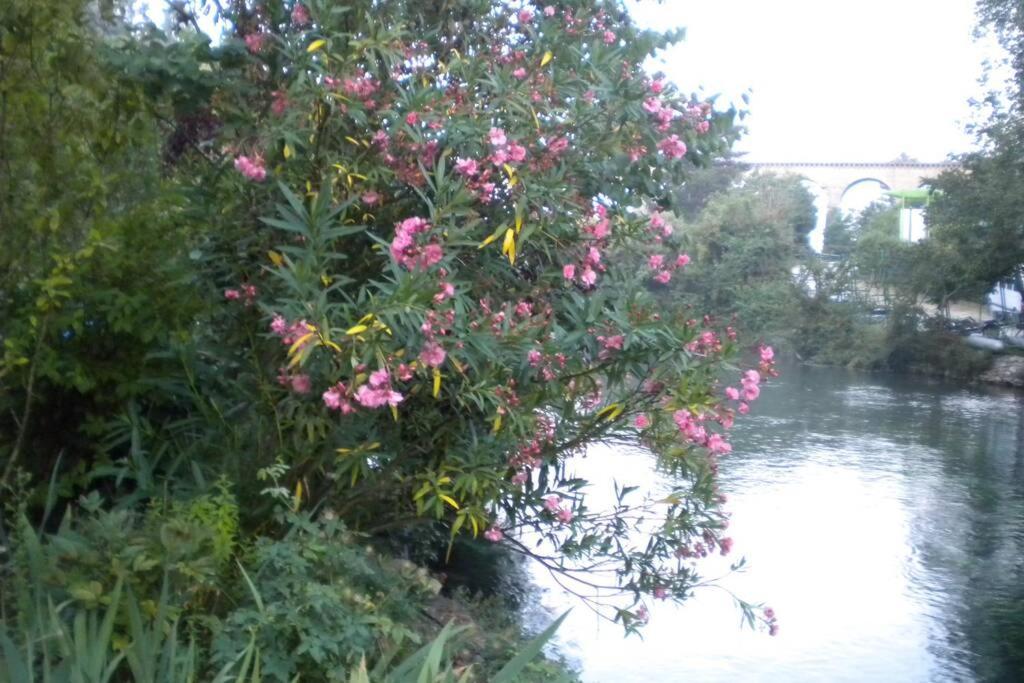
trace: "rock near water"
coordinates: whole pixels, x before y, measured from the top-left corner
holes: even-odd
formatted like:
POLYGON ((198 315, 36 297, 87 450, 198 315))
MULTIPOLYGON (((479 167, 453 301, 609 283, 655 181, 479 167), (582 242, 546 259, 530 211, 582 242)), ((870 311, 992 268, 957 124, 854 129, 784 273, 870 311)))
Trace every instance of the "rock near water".
POLYGON ((1024 388, 1024 356, 997 356, 994 360, 992 366, 978 377, 979 381, 987 383, 1020 388, 1024 388))

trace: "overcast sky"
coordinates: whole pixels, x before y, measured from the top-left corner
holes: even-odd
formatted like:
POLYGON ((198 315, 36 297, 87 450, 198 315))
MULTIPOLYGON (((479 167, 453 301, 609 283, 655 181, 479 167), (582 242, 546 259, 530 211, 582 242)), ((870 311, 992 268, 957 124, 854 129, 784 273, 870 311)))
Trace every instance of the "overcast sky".
POLYGON ((992 41, 974 41, 974 0, 665 0, 662 4, 644 0, 633 10, 638 22, 656 28, 687 27, 687 39, 663 55, 664 71, 687 91, 703 86, 708 94, 721 92, 723 101, 739 101, 740 94, 750 89, 748 136, 737 146, 753 161, 883 161, 904 153, 923 161, 936 161, 972 146, 962 126, 971 116, 968 98, 981 96, 982 60, 1001 56, 992 41))

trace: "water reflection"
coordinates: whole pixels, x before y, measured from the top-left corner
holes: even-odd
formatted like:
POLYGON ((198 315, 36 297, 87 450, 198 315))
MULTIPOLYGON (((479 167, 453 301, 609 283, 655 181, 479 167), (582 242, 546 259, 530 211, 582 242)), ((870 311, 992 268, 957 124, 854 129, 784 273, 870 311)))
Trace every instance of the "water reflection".
MULTIPOLYGON (((683 608, 655 603, 645 639, 622 640, 620 629, 578 607, 562 629, 564 653, 580 663, 586 681, 613 683, 668 681, 1024 681, 1024 417, 1020 395, 994 390, 969 390, 926 379, 868 376, 831 369, 791 367, 766 392, 754 416, 736 425, 733 455, 722 461, 722 488, 729 495, 735 551, 748 557, 750 569, 723 582, 743 597, 768 601, 779 614, 782 630, 776 639, 738 629, 739 614, 726 592, 705 591, 683 608)), ((653 485, 663 481, 652 460, 640 453, 597 448, 575 465, 593 481, 653 485)), ((574 604, 539 573, 548 606, 555 609, 574 604)))

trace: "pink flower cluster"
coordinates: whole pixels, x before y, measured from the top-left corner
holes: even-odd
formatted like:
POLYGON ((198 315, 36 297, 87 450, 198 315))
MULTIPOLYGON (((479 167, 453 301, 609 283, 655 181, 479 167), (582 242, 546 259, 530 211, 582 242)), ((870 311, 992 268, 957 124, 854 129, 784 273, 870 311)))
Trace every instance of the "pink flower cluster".
POLYGON ((501 166, 507 163, 511 166, 523 162, 526 157, 526 148, 514 141, 510 141, 504 130, 496 127, 490 130, 488 137, 492 150, 490 157, 490 161, 496 166, 501 166))
POLYGON ((253 54, 258 54, 262 52, 269 36, 265 33, 259 32, 249 34, 244 37, 244 41, 249 52, 253 54))
POLYGON ((404 220, 396 225, 396 232, 390 247, 391 253, 395 260, 408 270, 426 270, 440 261, 443 256, 442 247, 436 243, 431 242, 421 246, 417 243, 416 236, 428 232, 432 226, 425 218, 413 217, 404 220))
POLYGON ((306 320, 302 319, 288 323, 283 316, 279 314, 275 314, 271 322, 270 327, 271 332, 282 339, 282 344, 290 347, 305 335, 313 330, 306 320))
POLYGON ((276 116, 282 116, 285 112, 290 104, 286 92, 281 90, 277 90, 272 93, 273 99, 271 106, 272 113, 276 116))
POLYGON ((667 106, 657 97, 649 97, 643 101, 641 106, 647 112, 658 122, 657 129, 661 132, 667 132, 671 126, 672 122, 679 116, 679 112, 671 107, 667 106))
POLYGON ((308 10, 301 2, 297 2, 293 7, 290 17, 294 26, 301 27, 310 23, 310 16, 308 10))
POLYGON ((769 629, 768 631, 770 636, 774 636, 778 634, 779 630, 778 622, 774 610, 770 607, 765 607, 763 610, 764 621, 768 624, 769 629))
POLYGON ((588 288, 593 288, 596 284, 598 273, 606 271, 606 267, 602 262, 602 256, 601 249, 612 231, 606 207, 598 204, 594 211, 582 227, 582 232, 594 239, 586 251, 580 263, 576 264, 566 264, 563 268, 563 277, 570 282, 578 282, 588 288))
POLYGON ((373 76, 360 71, 355 75, 344 79, 341 84, 341 88, 346 95, 359 100, 368 108, 373 109, 372 97, 379 90, 380 86, 373 76))
POLYGON ((257 296, 257 288, 251 284, 243 284, 240 289, 230 288, 224 290, 224 299, 230 301, 236 301, 244 298, 245 306, 251 306, 254 302, 257 296))
POLYGON ((234 165, 235 169, 242 173, 245 177, 256 182, 262 182, 266 177, 266 169, 262 159, 258 156, 250 157, 243 155, 239 155, 235 160, 234 165))
POLYGON ((648 232, 653 236, 655 241, 659 243, 665 238, 671 237, 673 233, 673 227, 665 220, 661 214, 656 213, 651 216, 648 225, 648 232))
POLYGON ((491 542, 496 543, 500 541, 505 537, 501 529, 495 526, 493 526, 483 533, 484 538, 491 542))
POLYGON ((387 405, 396 406, 405 399, 399 392, 392 390, 389 372, 385 367, 371 373, 368 382, 360 386, 355 395, 356 401, 361 405, 368 408, 378 408, 387 405))
POLYGON ((517 451, 508 458, 508 466, 516 471, 511 480, 513 484, 522 485, 529 479, 530 472, 541 464, 541 455, 544 449, 554 443, 555 435, 554 422, 542 415, 536 417, 536 436, 531 440, 520 447, 517 451))
POLYGON ((718 432, 710 432, 702 425, 706 418, 703 414, 695 414, 685 408, 673 412, 673 419, 682 436, 688 441, 696 445, 706 447, 713 455, 721 455, 728 454, 732 449, 731 445, 718 432))
POLYGON ((527 359, 530 367, 540 370, 541 377, 545 381, 553 381, 557 376, 556 367, 559 369, 564 369, 567 363, 567 358, 563 353, 547 354, 537 349, 531 349, 527 354, 527 359))
POLYGON ((455 295, 455 289, 454 285, 446 280, 448 273, 446 269, 440 267, 439 272, 439 290, 433 297, 433 302, 436 304, 440 304, 455 295))
POLYGON ((616 352, 623 350, 624 340, 624 336, 620 334, 609 336, 597 336, 596 338, 601 348, 598 354, 598 359, 601 361, 609 360, 616 352))
POLYGON ((668 159, 679 159, 684 157, 687 152, 687 145, 674 134, 658 142, 658 148, 668 159))
POLYGON ((568 523, 573 520, 574 514, 571 507, 562 504, 562 500, 560 496, 553 494, 544 498, 544 508, 555 516, 561 523, 568 523))
POLYGON ((306 394, 310 392, 312 385, 310 377, 303 373, 290 374, 286 368, 280 368, 277 379, 279 384, 288 388, 295 393, 300 394, 306 394))
POLYGON ((419 355, 419 360, 427 366, 437 368, 442 365, 446 357, 446 352, 438 343, 431 341, 424 344, 419 355))
POLYGON ((661 284, 667 284, 671 279, 673 270, 684 267, 691 261, 687 254, 683 253, 678 255, 674 262, 665 267, 665 257, 660 254, 653 254, 648 257, 648 268, 655 273, 653 280, 661 284))
POLYGON ((339 411, 344 415, 352 414, 356 410, 351 401, 352 394, 348 386, 341 382, 339 382, 322 393, 322 399, 326 407, 331 410, 339 411))
POLYGON ((476 194, 480 201, 489 202, 494 198, 496 184, 490 180, 491 174, 491 169, 481 169, 481 164, 474 159, 460 158, 455 162, 455 171, 466 179, 467 187, 476 194))

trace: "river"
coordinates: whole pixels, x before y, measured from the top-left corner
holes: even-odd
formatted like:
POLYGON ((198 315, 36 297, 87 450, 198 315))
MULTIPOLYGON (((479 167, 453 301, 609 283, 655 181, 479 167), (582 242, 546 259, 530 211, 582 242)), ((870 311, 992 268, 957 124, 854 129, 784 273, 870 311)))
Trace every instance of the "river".
MULTIPOLYGON (((546 609, 555 612, 577 605, 559 632, 561 652, 579 667, 587 683, 758 681, 800 682, 891 681, 1024 681, 1024 396, 1000 390, 970 389, 925 378, 859 374, 837 369, 790 366, 766 388, 751 415, 736 424, 733 434, 734 453, 721 462, 721 487, 728 495, 734 556, 745 556, 749 566, 721 583, 747 600, 773 606, 781 627, 777 637, 739 627, 740 613, 726 592, 707 588, 684 606, 652 602, 650 622, 642 638, 623 639, 620 626, 603 621, 562 593, 544 573, 536 573, 546 609)), ((650 455, 643 452, 596 447, 575 466, 591 480, 658 487, 666 482, 650 455)))

